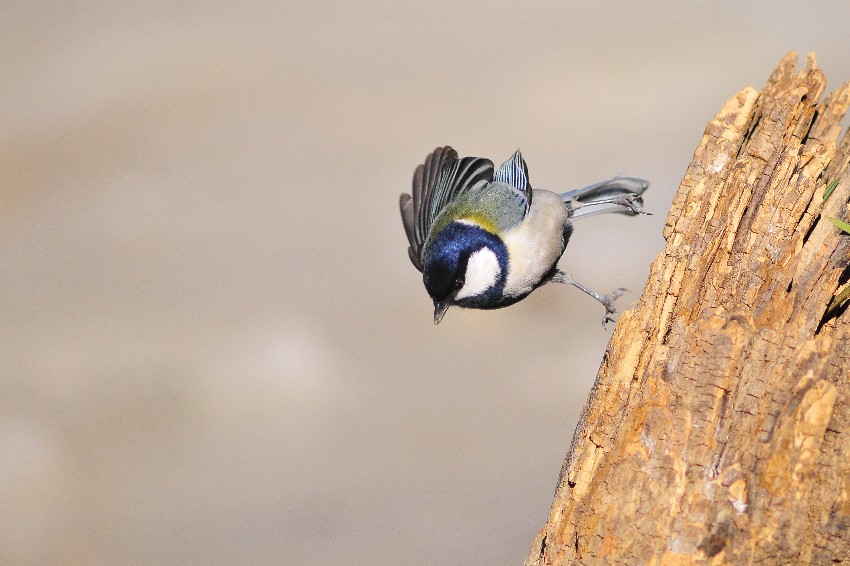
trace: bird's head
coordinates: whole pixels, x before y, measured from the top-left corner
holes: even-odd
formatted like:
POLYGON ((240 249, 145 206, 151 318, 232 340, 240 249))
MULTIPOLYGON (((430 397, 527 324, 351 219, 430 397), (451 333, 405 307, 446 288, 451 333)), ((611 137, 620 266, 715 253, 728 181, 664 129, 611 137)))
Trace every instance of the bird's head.
POLYGON ((499 237, 474 222, 466 220, 456 220, 445 226, 432 240, 426 250, 423 266, 423 277, 425 286, 435 305, 434 322, 438 324, 450 305, 479 308, 492 308, 498 305, 504 289, 508 270, 508 255, 506 247, 499 237))

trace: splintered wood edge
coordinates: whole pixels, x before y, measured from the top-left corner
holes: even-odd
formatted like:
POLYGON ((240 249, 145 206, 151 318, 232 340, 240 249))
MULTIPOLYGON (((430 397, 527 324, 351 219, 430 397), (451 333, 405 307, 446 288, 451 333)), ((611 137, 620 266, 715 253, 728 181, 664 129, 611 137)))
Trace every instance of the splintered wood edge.
MULTIPOLYGON (((849 313, 820 325, 850 248, 824 216, 845 216, 850 195, 850 133, 839 142, 840 122, 850 103, 850 84, 845 84, 821 100, 826 81, 812 54, 796 75, 796 54, 790 52, 773 72, 761 94, 750 86, 732 96, 708 125, 674 199, 663 233, 668 245, 653 262, 646 288, 635 309, 622 313, 563 467, 549 519, 534 541, 527 564, 561 564, 573 560, 582 552, 591 559, 624 558, 616 546, 637 533, 613 517, 635 518, 627 505, 617 510, 601 507, 617 493, 628 500, 633 496, 628 485, 611 484, 624 464, 636 458, 650 466, 655 439, 647 436, 652 418, 669 434, 677 429, 676 410, 664 404, 698 397, 667 380, 682 378, 683 362, 717 377, 696 411, 686 410, 685 428, 696 413, 720 420, 740 393, 735 373, 751 356, 770 351, 775 341, 793 354, 787 363, 805 374, 794 382, 790 396, 776 409, 760 403, 733 409, 771 411, 778 416, 753 428, 753 445, 764 457, 755 474, 727 455, 704 454, 716 461, 716 477, 729 501, 704 517, 697 511, 703 503, 686 492, 689 471, 674 464, 669 473, 682 501, 678 512, 698 519, 671 549, 650 555, 662 563, 710 557, 722 560, 726 552, 737 558, 742 548, 729 542, 733 532, 749 529, 750 542, 771 539, 790 528, 746 498, 753 488, 769 494, 773 485, 802 499, 813 486, 814 465, 827 433, 840 395, 837 385, 820 374, 834 375, 850 354, 850 348, 839 346, 850 337, 849 313), (835 177, 842 178, 829 200, 822 200, 826 184, 835 177), (797 333, 793 327, 802 309, 809 309, 808 318, 797 333), (748 261, 751 271, 738 275, 733 261, 748 261), (706 345, 702 350, 681 343, 684 335, 706 345), (759 427, 769 431, 769 441, 759 441, 759 427), (778 235, 776 231, 793 216, 793 223, 778 235), (742 524, 752 514, 758 525, 742 524), (765 268, 766 279, 753 278, 765 268), (742 292, 746 309, 736 302, 742 292), (775 209, 783 214, 764 217, 775 209)), ((660 441, 672 452, 688 446, 689 435, 660 441)), ((652 545, 634 538, 627 543, 638 549, 652 545)), ((783 550, 767 547, 765 556, 780 556, 783 550)), ((673 523, 653 525, 664 532, 673 523)))

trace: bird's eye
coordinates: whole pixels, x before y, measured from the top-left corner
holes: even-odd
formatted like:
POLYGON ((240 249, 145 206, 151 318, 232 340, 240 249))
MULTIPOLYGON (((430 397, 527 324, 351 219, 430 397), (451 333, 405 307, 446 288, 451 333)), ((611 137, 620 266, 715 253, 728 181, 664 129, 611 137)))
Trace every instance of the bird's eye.
POLYGON ((458 291, 462 289, 464 285, 464 280, 462 279, 456 279, 454 283, 454 291, 458 291))

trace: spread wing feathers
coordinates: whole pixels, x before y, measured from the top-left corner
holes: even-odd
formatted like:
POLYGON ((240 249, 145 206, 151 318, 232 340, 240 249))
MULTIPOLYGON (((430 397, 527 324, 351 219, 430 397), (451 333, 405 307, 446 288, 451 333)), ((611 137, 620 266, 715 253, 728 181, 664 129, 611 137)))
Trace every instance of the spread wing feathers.
POLYGON ((459 195, 467 191, 484 187, 493 179, 493 165, 491 161, 483 158, 469 157, 458 159, 458 154, 452 147, 436 148, 415 171, 412 186, 412 194, 402 194, 400 198, 401 216, 410 245, 408 252, 412 262, 417 269, 422 271, 421 252, 435 218, 445 206, 459 195))
POLYGON ((635 205, 642 206, 643 202, 641 196, 649 187, 649 183, 642 179, 627 177, 616 177, 579 189, 567 192, 561 195, 565 202, 576 201, 584 205, 573 212, 573 217, 604 213, 615 212, 630 215, 635 214, 632 210, 614 202, 621 197, 633 196, 635 205))
POLYGON ((438 177, 436 186, 431 196, 427 213, 421 216, 420 221, 422 226, 427 226, 423 237, 427 237, 427 233, 436 217, 448 203, 452 201, 465 192, 482 188, 493 180, 493 164, 489 159, 474 157, 465 157, 445 167, 438 177))
POLYGON ((515 198, 523 207, 526 214, 531 205, 532 193, 532 188, 530 184, 527 166, 518 148, 511 158, 504 162, 496 173, 493 180, 502 182, 510 186, 519 191, 515 198))

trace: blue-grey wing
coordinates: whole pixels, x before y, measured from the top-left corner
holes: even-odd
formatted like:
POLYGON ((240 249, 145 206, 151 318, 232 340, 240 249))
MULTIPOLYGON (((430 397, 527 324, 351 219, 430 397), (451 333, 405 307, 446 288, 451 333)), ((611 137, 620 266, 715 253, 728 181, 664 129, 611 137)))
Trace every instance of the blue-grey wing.
POLYGON ((505 183, 513 188, 517 191, 515 198, 527 214, 531 205, 532 195, 532 188, 529 179, 527 166, 518 149, 509 159, 502 164, 494 176, 493 181, 505 183))
POLYGON ((411 261, 418 270, 422 271, 421 252, 434 220, 448 203, 467 191, 484 187, 493 179, 494 164, 488 159, 473 157, 458 158, 457 152, 448 145, 434 150, 415 171, 412 186, 412 194, 402 194, 400 198, 401 216, 410 245, 408 251, 411 261))

